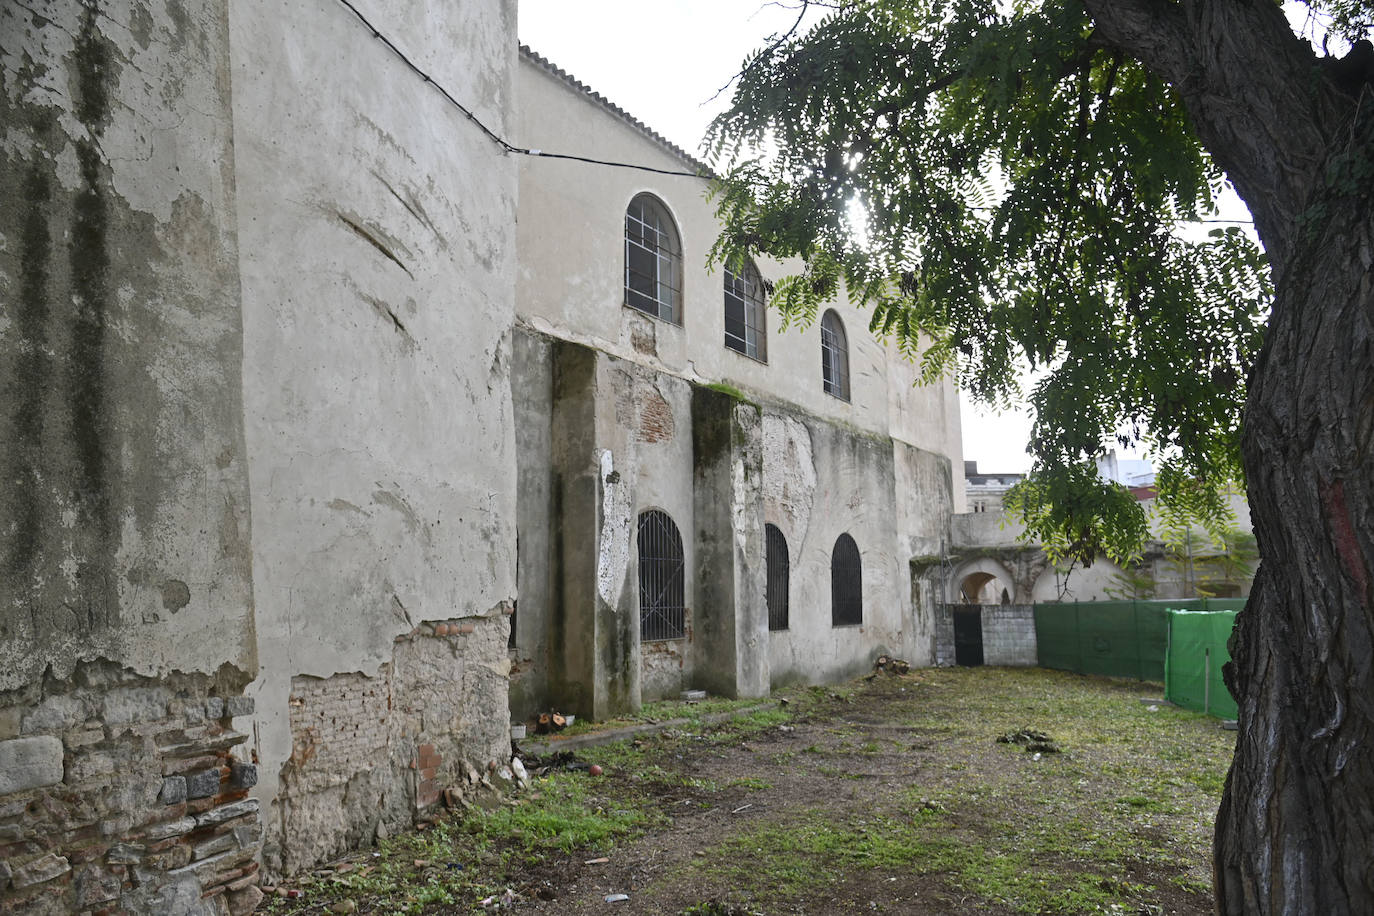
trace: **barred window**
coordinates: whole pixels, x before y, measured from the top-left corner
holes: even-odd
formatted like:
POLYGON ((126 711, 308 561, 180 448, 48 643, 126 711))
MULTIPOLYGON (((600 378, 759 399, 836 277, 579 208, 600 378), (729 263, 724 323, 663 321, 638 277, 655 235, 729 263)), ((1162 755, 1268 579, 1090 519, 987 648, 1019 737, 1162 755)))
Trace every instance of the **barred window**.
POLYGON ((850 399, 849 369, 847 347, 847 339, 842 323, 834 310, 827 310, 822 317, 821 326, 821 344, 823 389, 826 393, 847 401, 850 399))
POLYGON ((641 640, 648 641, 683 638, 685 631, 685 581, 683 545, 677 526, 665 512, 654 509, 640 513, 638 523, 638 551, 641 640))
POLYGON ((779 529, 770 523, 765 526, 766 538, 766 601, 768 609, 770 630, 787 630, 789 626, 789 579, 790 567, 787 544, 785 538, 779 529))
POLYGON ((729 348, 763 362, 767 362, 766 345, 764 288, 762 279, 754 264, 746 261, 741 272, 737 273, 726 267, 724 282, 724 295, 725 345, 729 348))
POLYGON ((838 537, 832 552, 831 574, 832 580, 832 626, 863 624, 862 594, 862 571, 860 554, 855 542, 849 534, 843 533, 838 537))
POLYGON ((682 325, 681 302, 682 257, 679 237, 666 208, 658 199, 649 194, 640 194, 631 201, 625 216, 625 304, 653 316, 678 325, 682 325))

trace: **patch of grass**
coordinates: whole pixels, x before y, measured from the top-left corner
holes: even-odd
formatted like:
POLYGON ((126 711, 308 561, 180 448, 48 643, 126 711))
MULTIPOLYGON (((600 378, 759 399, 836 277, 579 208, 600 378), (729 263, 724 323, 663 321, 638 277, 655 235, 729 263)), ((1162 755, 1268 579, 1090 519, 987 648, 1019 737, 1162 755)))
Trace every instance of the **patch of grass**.
POLYGON ((744 788, 753 791, 760 791, 772 788, 772 784, 765 780, 755 777, 743 777, 732 780, 728 783, 728 787, 733 787, 744 788))
POLYGON ((488 843, 503 842, 526 850, 555 849, 567 852, 580 847, 605 847, 616 839, 639 831, 652 820, 646 811, 624 801, 606 802, 591 797, 588 778, 580 774, 554 772, 540 782, 538 793, 524 803, 471 814, 461 823, 464 831, 488 843))
POLYGON ((491 810, 472 809, 459 820, 442 819, 428 830, 406 833, 382 842, 374 855, 360 852, 342 873, 316 873, 289 884, 306 892, 301 900, 270 899, 267 912, 276 914, 318 912, 337 899, 353 899, 361 912, 410 913, 433 912, 432 907, 474 907, 477 900, 502 890, 528 863, 540 861, 549 854, 584 849, 607 850, 664 818, 643 799, 600 797, 598 781, 581 773, 555 772, 535 782, 533 792, 515 804, 500 803, 491 810))

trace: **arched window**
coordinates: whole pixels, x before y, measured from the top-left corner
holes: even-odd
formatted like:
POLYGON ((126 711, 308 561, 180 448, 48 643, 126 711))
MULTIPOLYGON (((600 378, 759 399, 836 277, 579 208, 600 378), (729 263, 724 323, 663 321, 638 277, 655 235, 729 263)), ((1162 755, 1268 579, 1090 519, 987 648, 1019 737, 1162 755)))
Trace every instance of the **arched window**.
POLYGON ((726 347, 766 363, 765 301, 762 278, 754 265, 746 261, 741 272, 737 273, 726 267, 724 278, 724 341, 726 347))
POLYGON ((681 309, 682 261, 679 237, 666 208, 658 199, 648 194, 640 194, 631 201, 625 216, 625 304, 658 318, 680 325, 682 321, 681 309))
POLYGON ((837 626, 863 624, 862 596, 862 571, 860 553, 851 535, 844 533, 837 538, 832 554, 831 572, 832 582, 832 625, 837 626))
POLYGON ((647 641, 683 638, 685 630, 685 582, 683 544, 677 527, 667 513, 654 509, 640 513, 638 523, 638 551, 641 639, 647 641))
POLYGON ((768 609, 770 630, 787 630, 789 625, 789 576, 790 568, 787 544, 785 538, 779 529, 770 523, 765 526, 766 540, 766 600, 768 609))
POLYGON ((826 393, 847 401, 850 400, 849 369, 847 347, 847 338, 842 324, 837 314, 832 310, 827 310, 822 317, 821 326, 821 337, 823 389, 826 393))

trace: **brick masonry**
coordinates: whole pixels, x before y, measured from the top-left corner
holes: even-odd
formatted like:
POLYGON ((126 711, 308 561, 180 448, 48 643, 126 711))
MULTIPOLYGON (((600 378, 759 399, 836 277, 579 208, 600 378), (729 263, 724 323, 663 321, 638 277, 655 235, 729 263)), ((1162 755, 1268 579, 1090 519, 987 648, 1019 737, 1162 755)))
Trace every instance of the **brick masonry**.
POLYGON ((263 829, 257 800, 246 797, 256 778, 256 766, 242 757, 252 699, 219 694, 224 685, 203 677, 172 676, 160 682, 139 677, 104 662, 79 667, 69 682, 54 681, 0 696, 0 797, 0 914, 235 914, 249 911, 261 896, 255 885, 263 829))
POLYGON ((490 659, 505 660, 510 608, 502 604, 484 615, 424 622, 395 641, 392 660, 372 673, 346 672, 327 677, 293 677, 288 709, 293 749, 283 769, 273 818, 274 834, 265 846, 264 861, 270 873, 289 875, 408 827, 441 799, 445 788, 471 782, 509 762, 510 746, 507 717, 486 715, 487 710, 506 708, 507 670, 490 659))

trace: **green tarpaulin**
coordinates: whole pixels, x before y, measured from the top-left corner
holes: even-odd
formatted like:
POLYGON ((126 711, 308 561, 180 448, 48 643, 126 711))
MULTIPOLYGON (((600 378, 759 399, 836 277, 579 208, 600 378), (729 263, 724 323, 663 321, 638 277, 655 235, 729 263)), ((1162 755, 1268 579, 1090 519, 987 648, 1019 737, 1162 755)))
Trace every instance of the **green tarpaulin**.
POLYGON ((1233 629, 1236 611, 1199 611, 1172 609, 1167 611, 1169 623, 1169 642, 1165 665, 1165 698, 1178 705, 1227 719, 1235 719, 1238 713, 1237 704, 1225 686, 1222 676, 1222 666, 1230 660, 1227 643, 1233 629))
POLYGON ((1169 624, 1167 614, 1170 609, 1237 611, 1243 607, 1244 600, 1216 599, 1038 603, 1034 610, 1039 663, 1044 667, 1077 672, 1161 682, 1165 680, 1165 657, 1168 646, 1169 624))

